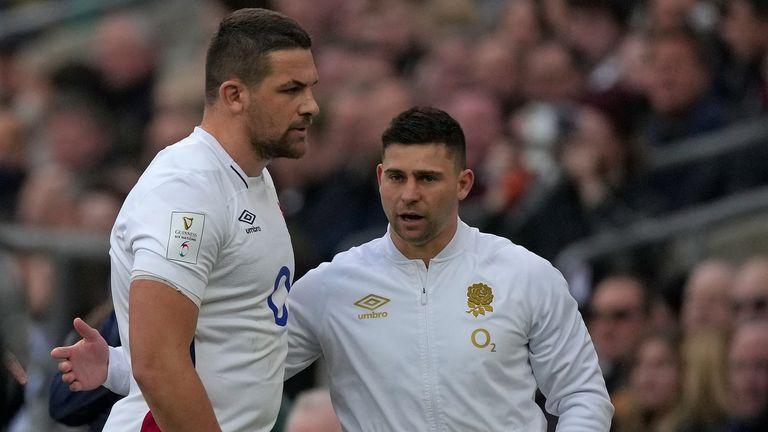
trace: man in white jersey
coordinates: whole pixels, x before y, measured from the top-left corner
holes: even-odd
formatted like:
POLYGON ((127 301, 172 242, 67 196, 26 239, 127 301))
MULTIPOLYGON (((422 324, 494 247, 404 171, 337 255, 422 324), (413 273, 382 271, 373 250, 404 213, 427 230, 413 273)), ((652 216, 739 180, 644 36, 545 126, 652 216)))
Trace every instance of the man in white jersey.
MULTIPOLYGON (((385 236, 338 255, 329 263, 322 264, 295 283, 289 297, 287 379, 322 356, 326 359, 333 406, 345 431, 545 431, 547 422, 533 398, 538 387, 547 397, 547 411, 559 416, 558 431, 608 432, 613 412, 591 340, 563 277, 546 261, 503 238, 479 232, 458 219, 458 203, 469 194, 475 175, 466 167, 464 135, 458 123, 445 112, 432 108, 415 108, 398 115, 383 134, 383 161, 377 168, 382 204, 390 224, 385 236)), ((105 346, 98 336, 85 332, 89 341, 105 346)), ((110 376, 120 375, 118 364, 109 364, 110 376)), ((96 369, 107 369, 103 362, 96 369)))
MULTIPOLYGON (((308 34, 293 20, 275 12, 262 9, 240 9, 224 19, 209 45, 206 60, 205 108, 201 125, 188 137, 158 153, 127 198, 111 232, 112 294, 123 346, 130 363, 129 395, 114 405, 104 431, 269 431, 277 416, 281 399, 286 349, 286 297, 292 281, 294 261, 290 239, 267 165, 274 157, 299 158, 305 153, 307 129, 319 109, 311 91, 318 79, 308 34)), ((87 377, 77 374, 78 349, 60 347, 52 352, 72 390, 88 388, 87 377)), ((102 350, 98 353, 105 362, 108 354, 102 350)))

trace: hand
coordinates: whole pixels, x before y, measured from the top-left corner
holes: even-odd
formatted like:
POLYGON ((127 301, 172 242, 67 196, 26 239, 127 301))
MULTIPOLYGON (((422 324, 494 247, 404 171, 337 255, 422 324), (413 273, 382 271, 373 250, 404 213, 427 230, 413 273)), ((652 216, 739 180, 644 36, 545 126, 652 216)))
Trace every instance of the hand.
POLYGON ((62 375, 62 381, 69 385, 69 389, 74 392, 92 390, 99 387, 106 381, 109 361, 109 349, 107 343, 97 330, 91 327, 80 318, 76 318, 73 323, 75 329, 82 339, 73 345, 54 348, 51 352, 51 357, 60 361, 58 368, 62 375))

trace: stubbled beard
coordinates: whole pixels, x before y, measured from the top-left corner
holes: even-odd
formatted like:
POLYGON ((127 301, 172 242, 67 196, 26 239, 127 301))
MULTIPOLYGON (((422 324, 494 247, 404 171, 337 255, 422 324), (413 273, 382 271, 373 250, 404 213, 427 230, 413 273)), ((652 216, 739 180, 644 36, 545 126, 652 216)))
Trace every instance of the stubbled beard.
POLYGON ((290 145, 289 142, 288 131, 279 138, 274 140, 264 140, 254 139, 252 142, 252 146, 262 159, 274 159, 278 158, 299 159, 305 154, 305 146, 299 145, 290 145))

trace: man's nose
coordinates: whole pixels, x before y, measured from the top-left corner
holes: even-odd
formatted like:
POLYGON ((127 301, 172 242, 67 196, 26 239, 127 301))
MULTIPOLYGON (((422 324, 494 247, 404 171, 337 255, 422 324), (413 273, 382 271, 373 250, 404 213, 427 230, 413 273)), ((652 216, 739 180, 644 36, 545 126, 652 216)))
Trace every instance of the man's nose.
POLYGON ((307 97, 302 103, 299 108, 300 111, 299 114, 304 115, 316 116, 320 112, 319 106, 316 101, 312 92, 310 88, 307 90, 308 94, 307 97))
POLYGON ((403 186, 401 196, 401 200, 407 203, 418 201, 421 193, 417 183, 414 179, 408 179, 403 186))

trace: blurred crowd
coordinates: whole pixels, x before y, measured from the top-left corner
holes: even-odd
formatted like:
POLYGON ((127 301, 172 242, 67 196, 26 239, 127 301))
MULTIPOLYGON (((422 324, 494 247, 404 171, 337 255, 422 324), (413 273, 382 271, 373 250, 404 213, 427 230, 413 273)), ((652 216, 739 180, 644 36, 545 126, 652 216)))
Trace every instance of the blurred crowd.
MULTIPOLYGON (((90 14, 37 30, 0 37, 0 223, 69 231, 108 233, 126 194, 157 151, 188 135, 202 116, 205 43, 225 13, 240 6, 269 6, 294 18, 311 33, 320 80, 315 93, 322 112, 313 125, 308 153, 302 160, 276 160, 270 166, 294 243, 297 277, 339 251, 381 235, 386 228, 374 174, 380 155, 380 134, 393 116, 411 105, 434 105, 447 111, 463 125, 468 145, 468 165, 475 171, 476 185, 461 209, 462 218, 485 231, 502 235, 552 261, 570 244, 600 232, 689 209, 768 184, 768 148, 766 142, 659 170, 650 169, 649 154, 768 113, 768 0, 346 0, 180 1, 126 2, 127 7, 90 14)), ((768 431, 768 257, 756 253, 749 257, 710 256, 686 271, 675 283, 658 279, 654 257, 644 254, 595 264, 582 305, 616 409, 615 431, 768 431)), ((0 381, 0 430, 16 411, 15 431, 33 430, 34 418, 48 413, 28 402, 45 394, 53 365, 47 350, 63 341, 45 325, 59 281, 64 278, 52 257, 36 253, 8 255, 0 253, 0 340, 12 347, 29 378, 24 388, 11 377, 0 381)), ((101 263, 74 266, 78 314, 86 314, 108 300, 108 274, 101 263)), ((0 14, 36 2, 0 0, 0 14)))

